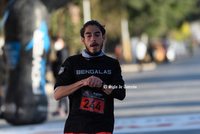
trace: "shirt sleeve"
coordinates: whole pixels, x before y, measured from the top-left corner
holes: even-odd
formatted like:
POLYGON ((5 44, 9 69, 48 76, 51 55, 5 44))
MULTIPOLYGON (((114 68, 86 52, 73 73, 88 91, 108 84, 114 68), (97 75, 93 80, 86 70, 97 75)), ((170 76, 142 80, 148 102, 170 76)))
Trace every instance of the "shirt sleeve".
POLYGON ((112 85, 116 86, 115 87, 115 88, 110 95, 114 98, 121 100, 122 100, 124 99, 126 95, 126 91, 124 87, 124 81, 121 74, 121 69, 120 65, 118 61, 116 61, 116 63, 114 67, 115 67, 113 70, 112 85))
POLYGON ((58 75, 56 79, 56 84, 55 82, 54 90, 59 86, 64 86, 72 84, 74 79, 73 72, 74 72, 73 70, 73 66, 72 68, 73 63, 71 63, 69 58, 67 59, 66 59, 64 63, 62 65, 58 73, 58 75))

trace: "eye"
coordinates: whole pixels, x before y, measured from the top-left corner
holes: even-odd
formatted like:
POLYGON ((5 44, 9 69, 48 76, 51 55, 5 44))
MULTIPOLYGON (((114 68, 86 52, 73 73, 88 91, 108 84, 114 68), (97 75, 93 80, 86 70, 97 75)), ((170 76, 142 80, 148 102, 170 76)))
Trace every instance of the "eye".
POLYGON ((86 36, 89 37, 91 37, 91 35, 86 36))

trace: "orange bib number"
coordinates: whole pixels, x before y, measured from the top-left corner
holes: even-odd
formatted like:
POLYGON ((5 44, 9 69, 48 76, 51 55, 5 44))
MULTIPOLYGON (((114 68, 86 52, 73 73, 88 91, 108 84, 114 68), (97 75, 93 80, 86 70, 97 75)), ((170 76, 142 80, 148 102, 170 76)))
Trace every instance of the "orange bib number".
POLYGON ((85 93, 82 94, 81 105, 80 104, 80 109, 87 111, 94 112, 102 114, 104 113, 104 107, 105 103, 104 98, 103 98, 99 96, 95 96, 95 93, 87 90, 87 92, 86 90, 87 94, 85 93))

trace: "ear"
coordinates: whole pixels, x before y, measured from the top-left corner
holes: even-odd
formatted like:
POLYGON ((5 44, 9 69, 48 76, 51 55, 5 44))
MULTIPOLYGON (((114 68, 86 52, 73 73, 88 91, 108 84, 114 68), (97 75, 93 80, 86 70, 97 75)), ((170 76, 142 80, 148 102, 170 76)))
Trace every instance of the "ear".
POLYGON ((81 36, 81 40, 84 45, 85 43, 84 42, 84 38, 82 37, 81 36))
POLYGON ((103 41, 105 41, 106 37, 105 33, 102 38, 103 38, 103 41))

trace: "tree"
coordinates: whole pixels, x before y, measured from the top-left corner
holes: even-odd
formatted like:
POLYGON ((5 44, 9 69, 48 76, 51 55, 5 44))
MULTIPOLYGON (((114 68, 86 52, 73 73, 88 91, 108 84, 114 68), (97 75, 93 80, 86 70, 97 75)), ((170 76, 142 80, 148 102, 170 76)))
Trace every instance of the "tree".
POLYGON ((80 6, 73 3, 71 3, 66 6, 52 13, 50 19, 50 35, 55 36, 60 36, 64 37, 66 41, 66 45, 68 46, 70 53, 70 55, 77 54, 77 51, 82 50, 84 46, 80 42, 80 36, 79 31, 81 27, 82 21, 80 14, 80 6), (74 15, 74 11, 76 12, 74 15), (77 16, 76 17, 76 18, 73 17, 77 16), (73 13, 72 11, 73 9, 73 13))
POLYGON ((192 12, 195 7, 195 5, 196 1, 190 0, 139 0, 127 0, 127 8, 129 17, 130 29, 130 35, 133 36, 138 36, 142 34, 143 32, 147 33, 150 37, 160 37, 164 35, 169 29, 176 27, 182 22, 185 20, 187 15, 192 12))
MULTIPOLYGON (((171 29, 181 26, 183 22, 189 20, 189 21, 197 19, 200 17, 200 12, 199 8, 200 4, 200 0, 90 0, 91 10, 91 19, 97 20, 102 24, 104 24, 107 31, 107 35, 106 46, 108 45, 107 49, 113 50, 115 45, 121 43, 121 19, 128 19, 130 36, 141 36, 142 33, 147 33, 150 38, 155 37, 161 37, 167 33, 171 29)), ((71 54, 75 54, 78 50, 83 48, 83 46, 80 42, 80 38, 79 31, 83 24, 83 17, 82 0, 73 0, 72 4, 64 7, 56 11, 51 14, 50 25, 50 34, 55 35, 61 35, 65 36, 66 40, 66 44, 70 47, 71 54), (80 18, 79 23, 75 24, 72 19, 73 16, 70 12, 70 7, 74 5, 79 8, 80 12, 79 11, 80 18)), ((0 20, 2 17, 0 15, 0 20)), ((3 0, 8 1, 10 0, 3 0)))

